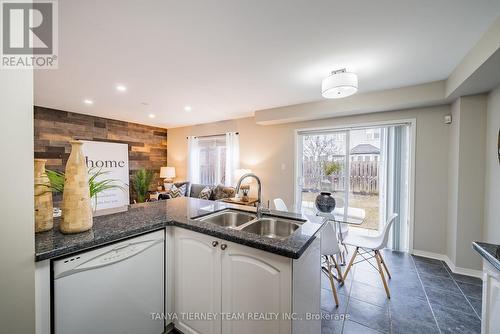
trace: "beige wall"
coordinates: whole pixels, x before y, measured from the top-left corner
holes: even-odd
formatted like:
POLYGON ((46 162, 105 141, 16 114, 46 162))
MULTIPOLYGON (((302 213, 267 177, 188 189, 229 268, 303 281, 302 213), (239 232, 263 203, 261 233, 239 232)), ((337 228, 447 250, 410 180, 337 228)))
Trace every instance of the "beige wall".
POLYGON ((448 202, 447 237, 447 255, 454 264, 456 260, 456 239, 457 237, 458 191, 459 158, 460 119, 460 108, 461 100, 457 99, 451 106, 452 123, 449 128, 449 137, 448 186, 448 202))
POLYGON ((500 86, 489 94, 487 101, 486 145, 485 190, 485 215, 483 233, 483 237, 485 241, 493 243, 500 244, 500 220, 498 210, 499 210, 500 188, 500 167, 498 157, 498 134, 500 127, 500 86))
POLYGON ((241 168, 250 168, 263 180, 263 195, 265 201, 278 197, 283 198, 289 207, 293 204, 294 194, 295 130, 299 129, 351 125, 374 122, 408 119, 416 119, 416 160, 414 249, 444 254, 446 249, 447 195, 448 137, 449 127, 443 123, 443 117, 451 111, 449 106, 435 107, 386 112, 278 125, 257 125, 254 118, 247 118, 180 128, 168 129, 168 164, 177 167, 178 180, 186 179, 186 165, 187 145, 186 136, 193 135, 199 136, 236 131, 240 133, 241 168))
POLYGON ((457 254, 455 265, 459 267, 481 270, 482 266, 482 262, 480 256, 472 248, 472 242, 478 240, 482 240, 482 234, 484 215, 485 148, 484 144, 485 140, 486 120, 486 95, 479 95, 477 96, 471 96, 461 97, 461 112, 460 121, 461 125, 460 146, 458 215, 457 254))
POLYGON ((481 270, 481 260, 479 256, 471 247, 473 241, 482 239, 484 207, 484 188, 485 150, 484 146, 486 126, 486 95, 481 95, 462 97, 453 103, 452 108, 453 121, 450 130, 449 144, 450 148, 449 162, 448 195, 447 255, 457 267, 481 270))
POLYGON ((0 258, 0 332, 12 334, 29 334, 35 332, 34 272, 33 170, 33 75, 31 70, 2 70, 0 77, 0 134, 1 152, 4 159, 0 169, 0 183, 2 187, 0 198, 1 207, 0 258))

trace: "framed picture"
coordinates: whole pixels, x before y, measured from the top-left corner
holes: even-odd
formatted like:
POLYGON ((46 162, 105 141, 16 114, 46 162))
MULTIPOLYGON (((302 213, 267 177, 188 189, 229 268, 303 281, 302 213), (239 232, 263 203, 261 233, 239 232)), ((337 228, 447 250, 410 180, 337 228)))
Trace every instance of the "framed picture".
POLYGON ((122 189, 114 189, 106 190, 97 197, 97 205, 96 210, 97 212, 105 210, 121 208, 126 208, 129 203, 129 191, 128 187, 129 181, 129 173, 128 144, 94 141, 84 141, 83 150, 88 169, 93 168, 107 173, 96 179, 113 179, 118 181, 116 182, 124 188, 122 189))

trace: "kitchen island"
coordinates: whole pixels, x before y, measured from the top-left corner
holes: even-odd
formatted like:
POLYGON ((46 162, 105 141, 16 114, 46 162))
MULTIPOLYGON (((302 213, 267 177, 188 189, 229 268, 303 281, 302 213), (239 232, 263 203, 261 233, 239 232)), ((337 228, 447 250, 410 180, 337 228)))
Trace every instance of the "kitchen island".
POLYGON ((131 205, 127 211, 106 216, 95 217, 92 230, 74 235, 65 235, 58 232, 56 220, 54 230, 35 235, 35 259, 37 266, 37 333, 45 334, 50 327, 50 277, 51 266, 55 260, 113 244, 123 240, 160 230, 165 230, 165 314, 177 314, 171 319, 166 319, 165 324, 169 329, 172 321, 183 333, 244 333, 248 332, 273 333, 286 333, 297 332, 320 333, 320 272, 319 233, 323 223, 314 216, 272 211, 266 214, 263 218, 297 222, 297 227, 289 236, 282 238, 271 237, 250 231, 215 224, 202 218, 210 215, 230 211, 237 214, 255 215, 255 208, 192 198, 182 197, 165 201, 131 205), (190 312, 205 314, 243 314, 243 318, 202 321, 198 319, 183 319, 177 315, 190 312), (276 314, 276 319, 249 319, 245 315, 260 313, 264 317, 276 314))
POLYGON ((482 310, 481 333, 485 334, 496 333, 500 333, 500 319, 497 314, 500 314, 500 245, 481 242, 473 242, 473 248, 483 257, 483 273, 482 310))

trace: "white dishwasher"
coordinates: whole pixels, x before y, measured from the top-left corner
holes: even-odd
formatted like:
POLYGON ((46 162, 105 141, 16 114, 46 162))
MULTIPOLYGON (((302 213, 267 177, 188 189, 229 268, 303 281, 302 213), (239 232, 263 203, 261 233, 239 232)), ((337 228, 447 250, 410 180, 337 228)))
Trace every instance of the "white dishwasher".
POLYGON ((164 322, 153 318, 152 314, 162 314, 164 310, 164 253, 164 230, 126 240, 94 250, 58 260, 53 263, 53 289, 54 334, 86 334, 90 333, 123 334, 161 334, 164 330, 164 322))

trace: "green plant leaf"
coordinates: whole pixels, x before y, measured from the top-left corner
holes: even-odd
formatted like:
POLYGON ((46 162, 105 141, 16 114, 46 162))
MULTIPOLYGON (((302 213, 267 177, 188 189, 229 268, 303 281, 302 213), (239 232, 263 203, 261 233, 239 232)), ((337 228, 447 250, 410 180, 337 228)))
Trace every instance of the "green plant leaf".
MULTIPOLYGON (((110 173, 110 171, 103 171, 100 169, 92 168, 88 170, 89 176, 89 183, 90 197, 94 199, 97 204, 97 195, 105 190, 116 189, 126 190, 124 186, 121 185, 119 180, 113 179, 106 179, 98 181, 96 179, 99 177, 110 173)), ((64 191, 64 187, 65 173, 51 170, 46 170, 46 174, 48 177, 50 182, 50 186, 46 185, 52 192, 58 192, 62 193, 64 191)))
POLYGON ((153 171, 144 169, 136 171, 133 176, 132 182, 132 186, 136 194, 136 200, 140 203, 144 202, 147 196, 149 189, 154 177, 153 171))
POLYGON ((323 166, 323 168, 325 175, 329 176, 336 173, 340 172, 342 169, 342 164, 336 161, 331 161, 333 162, 325 162, 323 166))
POLYGON ((48 170, 47 169, 45 173, 49 179, 51 191, 58 193, 56 192, 58 192, 62 193, 64 188, 64 180, 65 176, 64 173, 56 171, 48 170))
POLYGON ((110 173, 110 171, 102 171, 102 168, 97 170, 94 167, 89 170, 89 181, 90 197, 95 199, 97 203, 97 195, 107 190, 114 189, 121 189, 123 192, 125 189, 122 185, 118 184, 121 181, 114 179, 105 179, 97 181, 97 178, 110 173))

